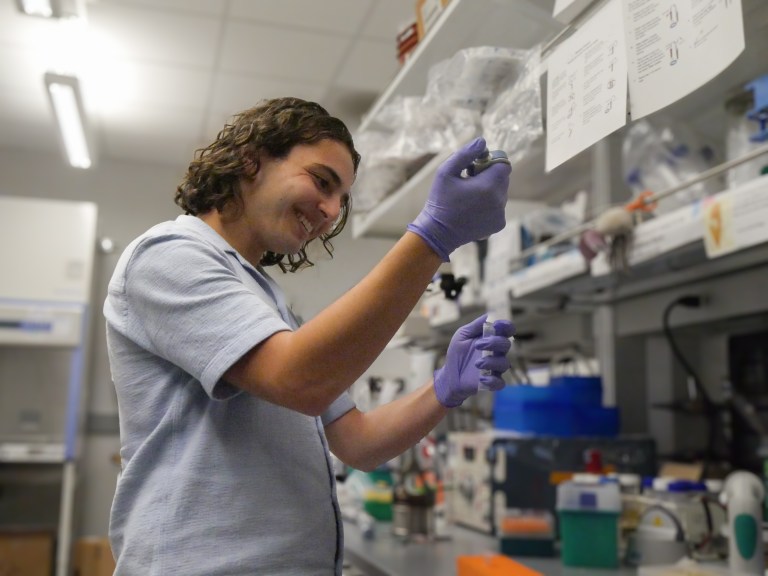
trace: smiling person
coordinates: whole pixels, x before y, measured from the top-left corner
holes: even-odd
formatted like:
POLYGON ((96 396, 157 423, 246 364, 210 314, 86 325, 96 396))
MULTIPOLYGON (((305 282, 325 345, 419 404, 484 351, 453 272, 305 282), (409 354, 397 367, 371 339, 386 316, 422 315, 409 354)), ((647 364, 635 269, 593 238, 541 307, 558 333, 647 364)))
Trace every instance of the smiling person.
POLYGON ((473 177, 462 177, 462 170, 483 154, 485 142, 478 138, 455 153, 439 169, 424 208, 397 243, 363 280, 313 319, 299 326, 281 290, 265 270, 271 267, 290 274, 308 265, 307 244, 320 241, 330 253, 330 240, 342 230, 349 214, 350 194, 360 158, 347 127, 319 105, 292 97, 264 101, 236 116, 192 162, 174 200, 187 214, 155 226, 128 245, 115 268, 104 307, 109 357, 119 408, 122 470, 112 506, 110 536, 119 576, 207 576, 341 574, 343 535, 329 450, 349 466, 367 471, 403 452, 432 430, 448 411, 476 392, 481 378, 490 389, 501 389, 512 326, 498 321, 497 336, 482 337, 482 317, 457 331, 448 348, 445 366, 417 391, 366 414, 356 409, 347 390, 375 360, 415 305, 443 260, 459 245, 485 237, 503 228, 510 166, 498 164, 473 177))

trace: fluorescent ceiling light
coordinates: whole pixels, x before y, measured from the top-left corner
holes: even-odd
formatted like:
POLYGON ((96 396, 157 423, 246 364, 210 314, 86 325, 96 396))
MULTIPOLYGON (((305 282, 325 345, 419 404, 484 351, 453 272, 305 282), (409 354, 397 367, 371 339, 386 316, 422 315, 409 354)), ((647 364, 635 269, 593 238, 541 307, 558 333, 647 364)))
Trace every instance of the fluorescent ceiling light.
POLYGON ((23 14, 48 18, 63 18, 83 16, 84 12, 83 0, 16 0, 17 7, 23 14))
POLYGON ((51 0, 17 0, 17 5, 21 12, 28 15, 46 17, 48 18, 53 17, 53 9, 51 4, 51 0))
POLYGON ((53 109, 58 125, 61 138, 69 163, 74 167, 86 169, 90 167, 92 162, 88 144, 83 104, 77 77, 46 73, 45 82, 53 109))

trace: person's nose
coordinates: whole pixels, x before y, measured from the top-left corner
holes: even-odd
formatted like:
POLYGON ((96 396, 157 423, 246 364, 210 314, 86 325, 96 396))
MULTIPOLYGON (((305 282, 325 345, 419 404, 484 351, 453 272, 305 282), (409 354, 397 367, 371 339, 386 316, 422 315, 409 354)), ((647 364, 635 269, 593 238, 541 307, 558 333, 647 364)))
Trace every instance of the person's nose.
POLYGON ((324 219, 326 225, 331 225, 339 218, 342 208, 342 202, 340 198, 334 195, 321 200, 319 207, 320 210, 323 215, 324 219))

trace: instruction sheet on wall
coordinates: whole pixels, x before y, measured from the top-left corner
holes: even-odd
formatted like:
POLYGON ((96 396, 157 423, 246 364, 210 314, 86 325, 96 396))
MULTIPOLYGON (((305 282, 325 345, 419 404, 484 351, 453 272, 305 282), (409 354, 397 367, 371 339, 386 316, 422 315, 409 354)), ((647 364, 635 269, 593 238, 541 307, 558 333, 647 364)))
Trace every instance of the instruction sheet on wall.
POLYGON ((724 70, 743 51, 745 46, 741 0, 626 0, 625 11, 629 60, 629 88, 631 117, 635 120, 663 108, 695 90, 724 70))
POLYGON ((548 172, 622 126, 626 123, 627 86, 627 63, 623 0, 611 0, 577 31, 555 48, 548 60, 547 93, 546 171, 548 172))

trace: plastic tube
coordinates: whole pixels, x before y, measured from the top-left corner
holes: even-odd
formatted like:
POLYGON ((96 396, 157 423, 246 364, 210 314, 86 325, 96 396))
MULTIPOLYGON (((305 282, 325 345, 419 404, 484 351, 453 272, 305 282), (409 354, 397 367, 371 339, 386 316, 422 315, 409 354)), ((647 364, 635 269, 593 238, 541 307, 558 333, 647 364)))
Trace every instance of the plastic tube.
MULTIPOLYGON (((482 336, 486 337, 495 335, 495 331, 493 323, 495 319, 489 312, 486 318, 485 322, 483 323, 483 327, 482 336)), ((487 387, 481 380, 478 385, 478 390, 487 390, 487 387)), ((481 375, 489 375, 493 372, 491 370, 483 369, 481 371, 481 375)), ((489 350, 482 351, 482 356, 489 356, 493 354, 493 352, 489 350)))

